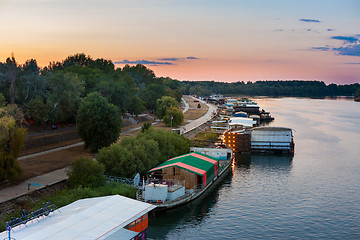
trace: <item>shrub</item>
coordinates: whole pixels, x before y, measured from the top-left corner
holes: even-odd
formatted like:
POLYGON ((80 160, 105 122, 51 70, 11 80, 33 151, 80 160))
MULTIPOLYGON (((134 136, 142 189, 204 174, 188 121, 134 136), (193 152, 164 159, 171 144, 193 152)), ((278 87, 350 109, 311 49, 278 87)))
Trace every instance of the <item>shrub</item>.
POLYGON ((75 187, 79 186, 88 187, 97 187, 103 185, 105 182, 104 171, 105 169, 103 165, 94 160, 90 158, 80 158, 71 163, 67 171, 67 174, 69 178, 68 180, 71 186, 75 187))

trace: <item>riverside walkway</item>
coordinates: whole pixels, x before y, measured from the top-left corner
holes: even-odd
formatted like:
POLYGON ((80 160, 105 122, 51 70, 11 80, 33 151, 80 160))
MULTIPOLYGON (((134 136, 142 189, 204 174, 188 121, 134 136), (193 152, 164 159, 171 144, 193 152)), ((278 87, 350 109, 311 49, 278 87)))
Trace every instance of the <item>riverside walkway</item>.
MULTIPOLYGON (((8 187, 0 190, 0 203, 8 201, 45 187, 58 183, 67 179, 66 168, 62 168, 45 174, 34 177, 17 185, 8 187)), ((214 112, 216 112, 216 106, 204 102, 204 101, 199 100, 208 106, 208 110, 206 114, 199 118, 191 121, 185 125, 180 127, 183 129, 187 129, 182 133, 186 133, 198 127, 204 123, 210 120, 214 116, 214 112)), ((53 149, 46 151, 20 157, 17 159, 20 161, 27 158, 37 156, 51 152, 58 151, 77 146, 85 144, 82 142, 78 143, 59 148, 53 149)), ((137 128, 133 128, 123 132, 122 135, 140 128, 138 126, 137 128)), ((184 99, 183 102, 185 101, 185 109, 182 111, 185 112, 190 108, 184 99)), ((152 124, 158 123, 157 121, 152 124)))

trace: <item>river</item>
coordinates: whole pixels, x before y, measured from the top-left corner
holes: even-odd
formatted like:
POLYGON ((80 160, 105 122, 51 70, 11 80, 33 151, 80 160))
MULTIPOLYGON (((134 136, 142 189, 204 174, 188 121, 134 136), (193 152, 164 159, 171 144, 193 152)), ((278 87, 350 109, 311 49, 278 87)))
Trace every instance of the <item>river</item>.
POLYGON ((295 153, 293 157, 278 155, 264 155, 238 156, 235 167, 226 179, 210 192, 201 198, 185 206, 160 214, 151 217, 148 232, 148 239, 360 239, 360 103, 344 99, 336 100, 287 98, 271 99, 255 99, 260 106, 270 112, 276 119, 269 125, 294 128, 295 153))

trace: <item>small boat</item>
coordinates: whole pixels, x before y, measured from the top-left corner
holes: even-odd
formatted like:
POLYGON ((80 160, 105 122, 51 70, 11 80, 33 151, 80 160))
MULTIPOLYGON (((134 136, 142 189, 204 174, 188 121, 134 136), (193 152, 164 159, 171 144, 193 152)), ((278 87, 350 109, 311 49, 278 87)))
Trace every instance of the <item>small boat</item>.
POLYGON ((233 153, 231 149, 227 148, 195 148, 193 152, 172 158, 147 172, 150 174, 147 181, 142 188, 137 194, 137 200, 151 203, 157 206, 156 211, 165 210, 185 204, 197 198, 207 191, 212 186, 223 178, 229 171, 233 161, 233 153))

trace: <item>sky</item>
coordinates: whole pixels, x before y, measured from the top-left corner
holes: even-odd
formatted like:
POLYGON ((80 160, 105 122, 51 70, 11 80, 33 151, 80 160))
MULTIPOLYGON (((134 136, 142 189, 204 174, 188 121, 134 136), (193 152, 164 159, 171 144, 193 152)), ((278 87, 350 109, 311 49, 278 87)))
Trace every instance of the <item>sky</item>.
POLYGON ((46 66, 53 61, 60 61, 73 54, 84 53, 95 59, 100 58, 111 60, 119 67, 140 63, 152 69, 158 77, 169 77, 180 80, 201 81, 222 81, 227 82, 269 80, 318 80, 327 83, 345 84, 360 83, 360 0, 354 0, 124 0, 0 0, 0 62, 4 62, 13 53, 18 63, 22 64, 28 59, 36 59, 40 66, 46 66))

